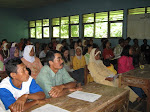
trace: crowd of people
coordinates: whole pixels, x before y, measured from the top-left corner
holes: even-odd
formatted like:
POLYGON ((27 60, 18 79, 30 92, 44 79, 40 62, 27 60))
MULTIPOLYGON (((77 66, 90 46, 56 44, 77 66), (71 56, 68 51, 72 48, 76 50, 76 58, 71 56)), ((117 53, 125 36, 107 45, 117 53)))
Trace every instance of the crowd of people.
MULTIPOLYGON (((56 41, 56 39, 52 39, 50 43, 46 44, 46 43, 42 44, 37 42, 33 44, 30 39, 21 39, 19 43, 13 42, 9 42, 4 38, 0 44, 0 72, 6 72, 9 77, 7 77, 1 81, 0 86, 0 105, 4 105, 3 109, 20 112, 29 108, 35 105, 41 104, 47 101, 44 98, 57 97, 61 96, 65 94, 69 91, 74 91, 82 89, 78 85, 85 85, 85 78, 88 78, 87 83, 95 81, 97 83, 98 83, 110 86, 118 87, 118 80, 115 76, 118 74, 126 72, 146 63, 150 65, 150 47, 147 43, 146 39, 143 40, 143 45, 139 46, 138 39, 133 39, 133 45, 129 44, 131 40, 130 37, 124 40, 123 38, 119 39, 118 44, 115 48, 111 48, 111 44, 108 39, 102 37, 101 41, 101 45, 94 44, 92 39, 85 39, 81 41, 81 38, 75 41, 71 38, 68 44, 66 38, 60 42, 56 41), (89 74, 85 77, 84 73, 85 65, 89 69, 89 74), (28 102, 28 99, 33 100, 28 102)), ((137 99, 141 99, 145 96, 144 92, 141 88, 131 87, 125 87, 130 90, 130 101, 133 102, 137 99)))

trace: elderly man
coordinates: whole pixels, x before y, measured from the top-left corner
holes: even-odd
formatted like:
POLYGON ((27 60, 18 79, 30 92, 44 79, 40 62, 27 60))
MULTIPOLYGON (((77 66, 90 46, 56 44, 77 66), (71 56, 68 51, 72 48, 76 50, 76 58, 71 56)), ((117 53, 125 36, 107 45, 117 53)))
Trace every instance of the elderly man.
POLYGON ((44 91, 44 94, 45 92, 47 98, 52 97, 58 97, 63 95, 69 91, 70 89, 76 87, 76 83, 73 78, 70 77, 70 76, 63 66, 63 62, 61 54, 59 51, 53 50, 55 51, 49 51, 46 56, 46 59, 48 63, 48 65, 45 65, 41 70, 36 79, 36 81, 44 91))

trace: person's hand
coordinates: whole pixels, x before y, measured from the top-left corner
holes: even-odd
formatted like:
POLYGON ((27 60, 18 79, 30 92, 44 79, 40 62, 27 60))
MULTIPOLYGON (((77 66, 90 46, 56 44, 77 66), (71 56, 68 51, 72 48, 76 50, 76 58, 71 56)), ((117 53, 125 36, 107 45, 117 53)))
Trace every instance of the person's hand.
POLYGON ((17 99, 15 103, 12 104, 12 109, 16 111, 17 112, 22 112, 24 109, 24 105, 28 98, 28 94, 25 94, 23 95, 17 99))
POLYGON ((58 96, 61 91, 62 93, 63 88, 64 90, 64 85, 58 85, 60 86, 56 86, 52 87, 52 88, 49 93, 50 96, 53 97, 57 97, 58 96))
POLYGON ((113 81, 115 79, 112 77, 108 77, 104 80, 113 81))

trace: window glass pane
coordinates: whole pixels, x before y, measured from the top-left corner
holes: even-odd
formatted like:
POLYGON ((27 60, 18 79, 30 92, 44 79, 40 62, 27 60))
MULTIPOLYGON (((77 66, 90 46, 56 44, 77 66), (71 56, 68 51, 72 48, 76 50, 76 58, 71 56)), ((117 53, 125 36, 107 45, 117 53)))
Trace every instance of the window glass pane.
POLYGON ((137 8, 133 9, 129 9, 128 12, 129 15, 138 14, 144 14, 145 12, 145 8, 137 8))
POLYGON ((147 7, 147 13, 150 13, 150 7, 147 7))
POLYGON ((44 27, 43 30, 43 37, 49 37, 49 27, 44 27))
POLYGON ((99 22, 101 23, 96 23, 95 26, 95 38, 107 38, 108 36, 107 37, 108 29, 108 23, 106 22, 99 22))
POLYGON ((61 25, 64 24, 69 24, 69 17, 61 17, 61 25))
POLYGON ((36 26, 42 26, 42 20, 36 20, 36 26))
POLYGON ((94 24, 88 24, 84 25, 84 37, 93 37, 94 29, 94 24))
POLYGON ((79 37, 79 25, 71 25, 71 37, 79 37))
POLYGON ((30 36, 31 38, 35 38, 35 28, 30 28, 30 36))
POLYGON ((110 37, 122 37, 122 30, 123 24, 121 23, 111 23, 110 26, 110 37))
POLYGON ((69 38, 69 25, 61 25, 61 38, 69 38))
POLYGON ((49 19, 43 19, 43 26, 49 26, 49 19))
POLYGON ((90 14, 87 14, 83 15, 83 23, 87 23, 94 22, 94 13, 90 14))
POLYGON ((75 15, 77 16, 70 16, 70 24, 78 24, 79 22, 79 15, 75 15))
POLYGON ((42 27, 36 27, 36 37, 37 39, 41 39, 42 37, 42 27))
POLYGON ((107 21, 108 21, 108 12, 103 12, 99 13, 96 13, 96 22, 107 21))
POLYGON ((52 21, 52 25, 60 25, 60 18, 53 18, 52 21))
POLYGON ((30 21, 29 23, 29 27, 35 27, 35 21, 30 21))
POLYGON ((59 37, 59 26, 57 27, 53 27, 53 37, 59 37))
POLYGON ((123 10, 119 10, 117 11, 110 11, 109 19, 110 21, 119 20, 123 20, 123 10))

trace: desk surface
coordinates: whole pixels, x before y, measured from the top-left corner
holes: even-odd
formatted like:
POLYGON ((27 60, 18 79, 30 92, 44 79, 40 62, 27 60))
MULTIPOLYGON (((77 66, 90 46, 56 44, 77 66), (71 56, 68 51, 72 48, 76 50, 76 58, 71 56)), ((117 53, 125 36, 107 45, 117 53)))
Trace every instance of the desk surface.
MULTIPOLYGON (((95 83, 90 83, 85 86, 83 86, 83 90, 81 91, 88 92, 103 95, 99 99, 92 103, 85 101, 80 100, 68 97, 67 95, 65 96, 64 96, 57 98, 50 98, 49 104, 51 104, 67 110, 73 112, 94 112, 92 111, 96 112, 98 110, 102 110, 100 109, 106 108, 106 106, 112 103, 113 104, 112 102, 115 102, 115 100, 120 98, 121 97, 127 99, 128 102, 128 97, 125 97, 128 96, 129 92, 130 91, 121 88, 117 88, 108 86, 102 85, 95 83), (127 96, 122 96, 124 95, 127 94, 125 95, 127 96)), ((28 112, 34 109, 39 107, 40 106, 36 106, 27 111, 28 112)), ((117 106, 119 106, 118 103, 117 106)))
POLYGON ((138 67, 134 69, 127 72, 123 73, 123 75, 134 77, 142 78, 146 79, 150 79, 150 65, 146 65, 145 64, 144 69, 140 69, 140 67, 138 67))

